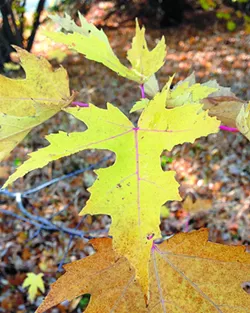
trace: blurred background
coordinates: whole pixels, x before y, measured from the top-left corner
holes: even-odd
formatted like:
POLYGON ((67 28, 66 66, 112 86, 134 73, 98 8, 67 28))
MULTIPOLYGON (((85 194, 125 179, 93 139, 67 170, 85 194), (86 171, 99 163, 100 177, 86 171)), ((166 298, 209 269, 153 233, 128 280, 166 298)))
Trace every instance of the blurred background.
MULTIPOLYGON (((62 0, 0 0, 0 73, 11 78, 25 78, 12 44, 47 58, 56 69, 61 65, 69 71, 70 89, 78 92, 76 100, 104 107, 107 101, 116 104, 126 115, 141 95, 137 85, 118 76, 103 66, 88 60, 62 45, 54 43, 42 34, 45 29, 58 29, 48 18, 49 14, 62 14, 66 12, 78 22, 77 11, 98 27, 104 29, 117 56, 127 65, 126 52, 130 47, 134 31, 136 16, 146 27, 146 37, 149 47, 153 48, 163 34, 168 46, 165 64, 157 76, 161 88, 175 72, 174 84, 184 79, 194 71, 198 83, 214 78, 223 86, 230 86, 235 95, 243 100, 250 100, 250 0, 127 0, 106 1, 88 0, 84 1, 62 0)), ((51 283, 61 275, 62 264, 87 256, 94 252, 79 235, 71 236, 60 230, 61 226, 84 232, 89 237, 107 236, 111 221, 110 217, 104 215, 82 218, 77 215, 89 197, 87 189, 96 179, 91 163, 99 167, 112 165, 115 159, 109 152, 88 150, 56 161, 43 168, 29 173, 9 188, 9 193, 0 193, 0 313, 33 313, 44 297, 39 292, 33 302, 29 301, 26 289, 21 286, 28 272, 43 273, 47 293, 51 283), (59 227, 59 231, 39 231, 31 219, 23 219, 23 212, 52 221, 59 227), (14 191, 25 192, 33 190, 20 206, 10 194, 14 191), (63 177, 77 170, 83 170, 79 174, 63 177), (46 184, 58 177, 57 182, 46 184)), ((161 210, 161 227, 163 239, 177 232, 209 227, 211 241, 227 244, 242 244, 248 246, 250 242, 250 143, 241 133, 220 132, 198 140, 193 144, 178 145, 171 152, 163 151, 161 162, 163 170, 175 170, 177 180, 181 183, 180 191, 183 201, 166 203, 161 210)), ((44 135, 61 130, 69 132, 85 130, 84 124, 61 112, 48 121, 32 130, 29 134, 0 165, 0 180, 1 186, 10 174, 26 159, 28 153, 47 145, 44 135)), ((70 303, 64 303, 50 312, 82 312, 89 300, 88 294, 70 303)), ((139 113, 133 113, 131 119, 136 121, 139 113)))

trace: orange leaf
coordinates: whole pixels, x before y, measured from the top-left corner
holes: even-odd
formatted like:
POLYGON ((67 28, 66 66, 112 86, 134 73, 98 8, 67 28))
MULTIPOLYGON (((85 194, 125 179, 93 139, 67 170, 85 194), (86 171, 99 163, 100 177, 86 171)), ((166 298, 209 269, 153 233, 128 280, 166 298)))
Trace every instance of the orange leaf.
POLYGON ((135 279, 135 271, 130 265, 126 258, 118 256, 112 249, 112 240, 107 238, 93 239, 91 243, 97 252, 93 255, 64 266, 66 271, 52 286, 51 290, 35 313, 41 313, 65 300, 70 301, 77 297, 87 293, 91 294, 90 302, 85 312, 90 313, 128 313, 159 313, 163 312, 172 313, 181 313, 185 312, 192 313, 241 313, 250 311, 250 296, 242 289, 242 284, 250 279, 250 254, 246 253, 244 246, 229 246, 208 242, 208 231, 204 229, 190 233, 180 233, 158 245, 154 244, 152 248, 149 268, 150 272, 150 298, 147 306, 142 290, 135 279))

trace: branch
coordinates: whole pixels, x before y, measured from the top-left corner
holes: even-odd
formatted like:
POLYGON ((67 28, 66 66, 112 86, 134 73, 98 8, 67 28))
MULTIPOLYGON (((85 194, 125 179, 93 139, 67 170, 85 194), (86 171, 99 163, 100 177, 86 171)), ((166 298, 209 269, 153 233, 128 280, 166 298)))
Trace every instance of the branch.
MULTIPOLYGON (((100 167, 102 163, 107 161, 111 159, 112 157, 112 155, 108 155, 110 156, 105 157, 99 162, 96 164, 90 165, 89 167, 82 169, 77 170, 68 174, 60 176, 60 177, 53 179, 47 182, 36 187, 23 192, 22 194, 23 196, 24 197, 28 195, 39 191, 53 184, 65 179, 70 178, 85 172, 91 170, 93 170, 100 167)), ((0 190, 0 195, 2 191, 3 193, 4 191, 5 190, 0 190)))
MULTIPOLYGON (((60 231, 65 233, 71 236, 72 240, 75 237, 79 237, 87 241, 93 237, 89 236, 87 232, 85 232, 75 229, 56 225, 52 222, 43 217, 39 216, 36 216, 27 211, 22 202, 22 197, 20 193, 16 193, 16 200, 18 207, 23 215, 27 216, 25 217, 24 217, 13 212, 3 209, 0 208, 0 213, 14 217, 32 225, 38 228, 39 232, 40 230, 53 231, 60 231)), ((103 233, 109 231, 106 229, 102 229, 94 232, 98 234, 103 233)), ((79 226, 75 227, 78 228, 79 226)))
POLYGON ((24 17, 26 2, 26 0, 23 0, 22 7, 22 12, 20 16, 20 31, 22 42, 24 38, 23 37, 24 27, 25 15, 24 17))
MULTIPOLYGON (((26 191, 22 193, 20 192, 11 192, 6 189, 0 190, 0 194, 4 195, 11 198, 15 199, 18 207, 21 212, 24 216, 19 215, 13 212, 6 210, 0 208, 0 213, 14 217, 30 224, 38 228, 38 233, 42 230, 51 231, 60 231, 65 233, 71 236, 71 241, 75 237, 80 237, 87 241, 92 237, 87 233, 76 229, 80 226, 80 222, 75 229, 70 228, 62 226, 58 226, 51 221, 56 215, 60 214, 64 210, 62 210, 56 214, 52 215, 49 220, 43 217, 34 215, 27 210, 24 206, 22 200, 30 194, 37 192, 51 185, 60 181, 80 174, 86 171, 96 169, 94 168, 99 168, 102 162, 106 161, 112 158, 112 155, 109 155, 96 164, 94 164, 88 167, 83 169, 77 170, 66 175, 63 175, 50 181, 40 185, 32 189, 26 191)), ((97 234, 108 232, 108 230, 104 229, 105 230, 93 231, 97 234)))
POLYGON ((35 19, 33 25, 32 31, 30 36, 28 40, 27 48, 27 52, 28 51, 30 52, 34 41, 37 30, 40 24, 40 18, 42 11, 43 11, 46 0, 40 0, 37 7, 35 15, 35 19))
POLYGON ((42 228, 42 225, 31 220, 26 218, 11 211, 3 209, 0 208, 0 213, 5 214, 3 215, 8 215, 23 221, 39 228, 39 229, 42 228))
POLYGON ((22 39, 22 35, 21 35, 20 31, 17 26, 14 14, 13 13, 12 7, 10 5, 9 11, 10 9, 10 14, 12 22, 15 32, 15 36, 18 43, 18 46, 23 47, 22 39))
POLYGON ((141 98, 145 98, 145 93, 144 84, 141 84, 140 86, 141 94, 141 98))

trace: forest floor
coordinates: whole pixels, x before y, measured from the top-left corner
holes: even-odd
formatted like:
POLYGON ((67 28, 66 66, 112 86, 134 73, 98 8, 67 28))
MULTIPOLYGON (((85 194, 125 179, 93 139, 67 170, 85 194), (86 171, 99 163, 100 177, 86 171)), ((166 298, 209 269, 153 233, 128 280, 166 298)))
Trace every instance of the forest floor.
MULTIPOLYGON (((176 179, 181 183, 180 193, 185 201, 168 203, 162 210, 161 228, 163 237, 182 231, 189 231, 203 227, 209 228, 211 241, 227 244, 250 244, 250 144, 241 134, 222 132, 197 140, 192 144, 177 145, 171 152, 164 152, 162 156, 162 165, 164 169, 176 170, 176 179)), ((163 34, 166 38, 168 49, 165 65, 157 75, 161 88, 171 74, 176 73, 175 82, 185 78, 194 71, 198 82, 215 79, 223 86, 231 86, 233 92, 242 99, 250 100, 250 35, 241 30, 230 33, 215 25, 202 30, 186 25, 165 30, 150 30, 146 36, 151 48, 163 34)), ((0 213, 0 312, 8 313, 15 312, 19 313, 34 312, 43 299, 41 293, 32 305, 27 299, 27 292, 21 286, 27 272, 43 273, 47 292, 51 283, 59 276, 58 267, 62 260, 66 263, 83 257, 93 252, 80 237, 72 239, 63 232, 38 232, 33 225, 0 213)), ((87 217, 83 220, 77 214, 84 206, 89 196, 87 189, 93 182, 96 176, 91 169, 81 174, 49 186, 35 193, 24 201, 25 208, 34 215, 50 218, 59 226, 65 226, 84 231, 91 236, 107 236, 111 219, 106 216, 87 217)), ((81 56, 65 51, 68 55, 62 63, 69 73, 71 89, 79 92, 76 100, 93 103, 98 106, 105 107, 106 102, 111 102, 127 114, 134 102, 140 98, 140 90, 133 82, 127 81, 100 65, 85 59, 81 56)), ((46 145, 45 135, 60 130, 68 131, 85 130, 84 125, 63 113, 59 113, 44 124, 33 130, 2 164, 0 168, 0 182, 3 183, 11 172, 26 159, 28 153, 46 145)), ((110 153, 106 151, 85 151, 57 161, 18 180, 10 189, 21 192, 78 169, 86 168, 93 163, 97 163, 110 153)), ((126 65, 125 56, 133 35, 131 28, 108 31, 113 48, 126 65)), ((69 305, 64 304, 50 312, 81 312, 86 300, 77 299, 69 305)), ((0 200, 1 208, 21 214, 15 200, 1 195, 0 200)), ((36 43, 35 52, 47 51, 51 45, 54 49, 61 49, 60 46, 46 42, 42 39, 36 43)), ((111 165, 115 157, 103 164, 111 165)), ((138 116, 135 112, 132 119, 136 120, 138 116)), ((52 63, 57 66, 55 59, 52 63)))

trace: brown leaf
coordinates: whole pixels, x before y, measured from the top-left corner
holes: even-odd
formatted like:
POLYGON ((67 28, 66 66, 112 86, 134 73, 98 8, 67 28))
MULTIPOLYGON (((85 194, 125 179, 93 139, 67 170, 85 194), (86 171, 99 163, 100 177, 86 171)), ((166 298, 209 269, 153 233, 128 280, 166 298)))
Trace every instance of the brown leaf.
POLYGON ((205 99, 202 100, 202 103, 204 103, 204 109, 208 109, 209 111, 209 115, 212 116, 216 116, 224 125, 232 127, 237 127, 236 124, 236 119, 241 109, 244 104, 244 101, 240 100, 239 98, 233 97, 227 97, 222 96, 218 97, 209 97, 205 99))
POLYGON ((87 293, 91 293, 91 300, 85 312, 90 313, 123 313, 127 312, 136 313, 158 313, 162 312, 173 313, 181 313, 185 312, 196 313, 237 313, 250 312, 250 296, 242 289, 242 284, 250 279, 250 257, 243 246, 227 246, 208 242, 208 231, 203 229, 190 233, 180 233, 158 245, 154 244, 151 251, 150 272, 150 296, 148 305, 146 305, 145 298, 139 285, 135 280, 135 272, 124 257, 119 257, 111 248, 112 239, 104 238, 90 240, 97 252, 93 255, 65 266, 66 273, 62 276, 51 286, 51 290, 35 313, 41 313, 67 299, 68 301, 87 293))
POLYGON ((192 197, 189 194, 185 199, 182 205, 184 210, 189 212, 191 213, 195 213, 200 211, 209 210, 212 208, 212 200, 210 199, 203 199, 199 198, 193 201, 192 197))

